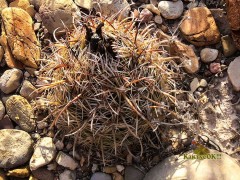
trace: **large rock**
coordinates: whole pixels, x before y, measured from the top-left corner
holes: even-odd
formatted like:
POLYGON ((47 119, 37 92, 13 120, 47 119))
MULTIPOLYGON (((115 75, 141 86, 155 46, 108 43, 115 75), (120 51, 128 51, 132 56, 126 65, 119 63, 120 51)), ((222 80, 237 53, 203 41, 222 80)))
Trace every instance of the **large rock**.
MULTIPOLYGON (((215 155, 216 159, 205 159, 201 160, 191 159, 184 159, 185 155, 179 156, 181 157, 176 156, 172 156, 166 159, 161 162, 147 173, 144 180, 163 180, 167 179, 172 180, 180 179, 203 180, 218 180, 222 179, 227 180, 237 180, 240 175, 240 167, 236 160, 224 153, 219 152, 214 150, 210 150, 210 153, 215 154, 221 154, 219 155, 215 155)), ((192 154, 191 152, 187 152, 188 156, 192 154)))
POLYGON ((76 14, 74 13, 79 12, 79 10, 75 3, 71 0, 53 0, 55 1, 49 0, 45 0, 40 3, 39 13, 41 17, 43 24, 47 29, 49 33, 53 33, 56 28, 64 28, 64 26, 68 26, 66 27, 71 28, 73 24, 73 14, 76 14))
POLYGON ((15 0, 9 4, 9 7, 18 7, 24 10, 32 17, 34 17, 35 13, 36 13, 32 4, 31 6, 29 0, 15 0))
POLYGON ((240 56, 236 58, 235 57, 234 61, 231 62, 228 68, 228 75, 229 79, 233 86, 234 90, 239 91, 240 91, 240 70, 239 72, 240 66, 240 56))
POLYGON ((130 6, 127 0, 101 0, 98 2, 94 2, 93 7, 96 11, 101 12, 101 14, 102 16, 109 17, 116 14, 120 12, 120 14, 122 17, 123 18, 127 18, 130 10, 130 6))
POLYGON ((30 132, 34 130, 35 126, 35 121, 32 107, 31 106, 26 99, 18 95, 13 95, 8 98, 6 102, 6 107, 7 113, 11 119, 15 122, 24 130, 28 132, 30 132))
POLYGON ((15 69, 12 69, 6 70, 0 78, 0 89, 6 94, 8 94, 14 92, 20 85, 20 83, 23 77, 23 74, 21 70, 17 69, 13 68, 15 69))
POLYGON ((9 129, 3 129, 5 130, 0 130, 0 168, 13 168, 23 164, 27 162, 31 157, 33 149, 32 144, 31 136, 27 133, 23 131, 19 130, 9 129))
POLYGON ((180 57, 179 60, 181 64, 182 62, 183 68, 184 66, 185 71, 191 74, 196 73, 199 69, 199 60, 194 51, 193 48, 180 42, 181 41, 173 41, 170 45, 170 54, 174 56, 176 56, 175 55, 180 57))
POLYGON ((178 0, 173 2, 171 1, 161 1, 159 2, 158 7, 160 11, 162 16, 167 19, 176 19, 180 17, 182 15, 184 7, 183 6, 183 2, 180 0, 178 0))
POLYGON ((52 138, 48 137, 43 137, 45 138, 40 139, 35 149, 32 157, 30 161, 30 168, 31 170, 35 170, 51 162, 55 156, 56 152, 56 149, 54 144, 52 138))
POLYGON ((220 40, 220 34, 215 22, 215 21, 209 9, 205 7, 197 7, 189 10, 185 13, 183 21, 180 26, 180 29, 186 39, 187 40, 193 44, 197 46, 202 46, 214 44, 218 43, 220 40))
MULTIPOLYGON (((34 32, 33 27, 33 22, 31 17, 27 12, 20 8, 12 7, 11 8, 7 8, 3 9, 2 13, 3 29, 7 39, 7 44, 9 47, 14 58, 19 61, 26 66, 34 68, 37 68, 36 60, 40 58, 40 52, 39 43, 34 32)), ((6 49, 6 44, 5 46, 3 45, 6 49)))

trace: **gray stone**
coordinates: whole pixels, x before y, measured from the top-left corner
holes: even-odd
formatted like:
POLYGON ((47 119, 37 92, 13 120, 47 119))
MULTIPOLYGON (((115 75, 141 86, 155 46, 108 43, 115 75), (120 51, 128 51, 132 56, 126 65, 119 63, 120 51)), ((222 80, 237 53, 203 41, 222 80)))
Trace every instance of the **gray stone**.
POLYGON ((22 165, 28 161, 31 157, 33 149, 33 145, 32 143, 31 136, 27 133, 21 130, 9 129, 2 129, 4 130, 0 130, 0 168, 13 168, 22 165))
POLYGON ((125 180, 134 180, 132 179, 137 180, 142 180, 144 177, 144 173, 138 169, 132 166, 128 166, 125 168, 124 179, 125 180))
POLYGON ((76 180, 76 172, 74 171, 72 171, 65 169, 64 172, 59 175, 59 180, 76 180))
POLYGON ((15 122, 25 131, 30 132, 34 130, 35 128, 35 121, 32 107, 31 106, 26 99, 18 95, 13 95, 8 98, 6 102, 6 107, 7 113, 11 119, 15 122))
POLYGON ((32 171, 33 176, 39 180, 54 180, 54 173, 45 168, 39 168, 36 170, 32 171))
POLYGON ((20 82, 23 77, 23 74, 21 70, 17 69, 13 68, 15 69, 10 69, 5 71, 1 77, 0 80, 0 89, 6 94, 12 93, 13 92, 20 86, 20 82))
POLYGON ((13 123, 12 122, 8 115, 6 115, 3 117, 4 118, 0 120, 0 129, 14 129, 13 123))
POLYGON ((160 1, 158 5, 158 7, 160 11, 162 16, 167 19, 176 19, 178 18, 182 15, 183 11, 183 2, 180 0, 179 0, 175 2, 169 1, 160 1))
POLYGON ((36 89, 29 81, 25 80, 24 79, 22 86, 20 90, 20 95, 24 97, 29 100, 35 99, 37 96, 38 95, 36 89))
POLYGON ((200 54, 201 60, 205 63, 209 63, 213 61, 217 58, 218 54, 218 50, 217 49, 205 48, 201 50, 200 54))
POLYGON ((234 61, 231 62, 228 68, 228 75, 229 79, 233 86, 234 90, 239 91, 240 91, 240 70, 239 72, 240 66, 240 56, 236 58, 235 57, 234 61))
POLYGON ((111 176, 108 174, 100 172, 97 172, 92 175, 90 180, 112 180, 111 176))
MULTIPOLYGON (((172 156, 164 160, 154 167, 148 172, 144 178, 144 180, 163 180, 167 179, 172 180, 181 179, 204 180, 214 180, 221 179, 232 180, 236 180, 236 177, 240 177, 240 167, 236 160, 232 158, 228 155, 224 153, 221 153, 215 150, 210 150, 210 154, 216 154, 216 159, 204 159, 200 160, 194 159, 184 159, 184 155, 180 156, 181 157, 176 156, 172 156)), ((192 152, 187 152, 186 155, 193 155, 192 152)))
POLYGON ((75 170, 77 168, 78 164, 73 158, 66 154, 61 151, 60 151, 57 156, 56 158, 56 162, 60 165, 71 170, 75 170))
POLYGON ((48 137, 41 138, 38 142, 30 161, 30 168, 31 170, 35 170, 45 165, 46 165, 52 161, 56 154, 56 149, 54 144, 52 138, 48 137))
POLYGON ((79 12, 79 8, 76 5, 72 0, 53 0, 55 1, 49 0, 45 0, 40 4, 39 13, 42 20, 43 25, 45 26, 49 33, 53 33, 55 29, 59 27, 63 29, 65 25, 66 26, 70 29, 73 25, 73 14, 77 12, 79 12))
POLYGON ((127 0, 120 0, 122 1, 116 0, 102 0, 99 2, 94 2, 93 7, 96 11, 101 12, 101 15, 104 16, 109 17, 116 14, 117 13, 121 11, 120 15, 121 13, 122 18, 127 18, 130 11, 130 6, 127 0))

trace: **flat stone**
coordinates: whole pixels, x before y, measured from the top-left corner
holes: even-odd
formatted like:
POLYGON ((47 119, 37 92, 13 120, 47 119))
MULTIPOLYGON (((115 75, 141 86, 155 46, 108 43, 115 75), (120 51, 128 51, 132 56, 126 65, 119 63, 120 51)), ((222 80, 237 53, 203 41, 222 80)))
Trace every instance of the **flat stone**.
POLYGON ((159 9, 162 16, 167 19, 176 19, 180 17, 182 15, 183 11, 183 2, 180 0, 179 0, 175 2, 169 1, 160 1, 158 5, 158 9, 159 9))
POLYGON ((191 43, 197 46, 204 46, 218 43, 220 40, 220 34, 217 26, 216 25, 215 21, 209 9, 205 7, 197 7, 187 11, 184 15, 184 17, 186 17, 183 21, 180 26, 180 29, 185 38, 191 43))
POLYGON ((213 61, 217 58, 218 54, 218 50, 217 49, 205 48, 201 50, 200 54, 201 60, 205 63, 209 63, 213 61))
POLYGON ((0 130, 0 161, 0 168, 14 168, 18 166, 22 165, 28 161, 31 157, 33 149, 31 137, 29 134, 21 130, 9 129, 2 129, 4 130, 0 130))
POLYGON ((26 99, 18 95, 13 95, 8 98, 6 102, 6 108, 8 116, 22 128, 20 129, 26 130, 24 131, 30 132, 34 130, 35 128, 35 121, 32 107, 31 106, 26 99))
MULTIPOLYGON (((184 155, 178 156, 172 156, 162 161, 157 165, 150 170, 146 175, 143 180, 150 180, 169 179, 173 180, 178 179, 191 179, 198 180, 202 179, 207 180, 214 180, 221 179, 234 180, 238 177, 240 177, 240 167, 236 160, 232 158, 228 155, 224 153, 219 152, 215 150, 210 150, 210 154, 216 154, 216 159, 204 159, 200 160, 194 159, 184 159, 184 155)), ((192 155, 191 151, 184 154, 192 155)))
POLYGON ((65 169, 64 172, 62 172, 59 176, 59 180, 76 180, 76 172, 74 171, 72 171, 65 169))
POLYGON ((138 169, 132 166, 128 166, 125 168, 124 179, 125 180, 134 180, 132 179, 137 180, 142 180, 144 177, 144 173, 138 169))
POLYGON ((196 73, 199 69, 199 59, 196 55, 192 47, 184 44, 179 41, 173 41, 170 45, 171 55, 176 55, 180 57, 179 61, 182 63, 185 70, 187 72, 191 74, 196 73))
POLYGON ((114 15, 120 11, 121 11, 120 16, 121 14, 121 19, 123 18, 127 18, 130 11, 130 6, 127 0, 123 0, 119 1, 115 0, 102 0, 98 2, 99 3, 95 2, 93 3, 93 7, 97 12, 101 12, 102 17, 103 16, 110 17, 114 15), (99 8, 100 7, 102 8, 99 8))
POLYGON ((60 151, 57 156, 56 158, 56 162, 60 165, 71 170, 75 170, 77 168, 78 164, 73 158, 66 154, 61 151, 60 151))
POLYGON ((36 60, 40 58, 40 46, 33 29, 33 21, 31 17, 27 12, 20 8, 14 7, 9 7, 11 8, 7 8, 3 9, 2 14, 2 20, 4 28, 4 31, 6 35, 7 39, 7 43, 11 50, 11 52, 14 58, 19 61, 26 66, 34 68, 37 68, 36 60))
POLYGON ((20 93, 20 95, 29 100, 35 99, 36 98, 38 94, 35 87, 28 81, 26 80, 24 80, 22 84, 22 86, 19 93, 20 93))
POLYGON ((64 26, 71 28, 73 27, 73 14, 79 12, 79 8, 76 5, 72 0, 53 0, 55 1, 49 0, 45 0, 44 2, 43 0, 39 9, 39 13, 42 20, 43 26, 45 26, 49 33, 53 33, 56 28, 64 29, 64 26))
POLYGON ((239 72, 240 64, 240 56, 236 58, 235 58, 230 64, 227 71, 228 72, 228 76, 230 81, 232 84, 235 91, 240 91, 240 70, 239 72))
POLYGON ((13 123, 12 122, 8 115, 6 115, 3 117, 4 118, 0 120, 0 129, 14 129, 13 123))
POLYGON ((227 35, 226 36, 222 36, 221 39, 223 49, 223 53, 225 57, 228 57, 233 55, 237 50, 237 49, 231 36, 227 35))
POLYGON ((31 170, 35 170, 43 166, 48 164, 52 161, 56 154, 56 149, 54 144, 52 138, 48 137, 41 138, 38 142, 30 161, 30 168, 31 170))
POLYGON ((54 174, 51 170, 50 172, 47 168, 39 168, 37 169, 32 171, 33 176, 39 180, 54 180, 54 174))
POLYGON ((21 167, 16 169, 10 170, 7 172, 7 176, 15 177, 20 178, 26 178, 30 176, 30 170, 28 166, 24 166, 26 167, 21 167))
POLYGON ((112 180, 111 176, 108 174, 100 172, 97 172, 92 175, 90 180, 112 180))
POLYGON ((23 76, 23 72, 21 70, 17 69, 13 68, 15 69, 12 69, 6 70, 0 78, 0 89, 6 94, 8 94, 14 92, 20 85, 20 81, 22 80, 23 76))

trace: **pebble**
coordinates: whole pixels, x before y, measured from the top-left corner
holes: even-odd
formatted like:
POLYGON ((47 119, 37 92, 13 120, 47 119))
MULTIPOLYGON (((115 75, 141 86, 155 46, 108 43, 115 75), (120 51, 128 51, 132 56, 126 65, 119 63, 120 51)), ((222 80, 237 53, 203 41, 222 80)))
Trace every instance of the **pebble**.
POLYGON ((39 168, 37 169, 32 171, 33 176, 39 180, 54 180, 54 173, 50 171, 46 168, 39 168))
POLYGON ((11 170, 10 169, 7 173, 7 176, 15 177, 20 178, 25 178, 30 176, 30 170, 28 166, 26 167, 19 168, 11 170))
POLYGON ((15 69, 12 69, 6 70, 0 78, 0 89, 6 94, 12 93, 13 92, 20 86, 20 82, 23 77, 23 72, 21 70, 17 69, 13 68, 15 69))
POLYGON ((201 50, 200 54, 201 60, 205 63, 209 63, 213 61, 217 58, 218 54, 218 50, 217 49, 205 48, 201 50))
MULTIPOLYGON (((90 180, 112 180, 111 176, 108 174, 100 172, 97 172, 92 175, 90 180)), ((131 180, 133 180, 132 178, 131 180)))
POLYGON ((55 144, 55 145, 57 149, 58 150, 62 150, 64 147, 64 143, 62 141, 58 140, 57 141, 55 144))
POLYGON ((8 115, 6 115, 3 117, 4 118, 0 120, 0 129, 14 129, 13 123, 12 122, 8 115))
POLYGON ((153 13, 154 13, 160 16, 160 14, 161 14, 159 10, 155 5, 151 4, 148 4, 140 6, 140 8, 145 8, 152 12, 153 13))
POLYGON ((223 36, 222 35, 221 40, 223 49, 223 53, 225 57, 228 57, 233 55, 237 50, 237 49, 231 36, 227 35, 223 36))
POLYGON ((182 15, 183 11, 183 2, 180 0, 179 0, 175 2, 167 1, 160 1, 158 5, 158 9, 160 10, 162 16, 167 19, 176 19, 180 17, 182 15))
POLYGON ((19 94, 20 92, 20 95, 29 100, 35 99, 38 95, 38 94, 35 87, 28 81, 26 80, 24 80, 21 88, 19 94))
POLYGON ((163 22, 162 17, 158 15, 154 17, 154 22, 158 24, 162 24, 163 22))
POLYGON ((38 31, 40 29, 41 25, 41 23, 40 23, 36 22, 38 23, 34 23, 34 31, 38 31))
MULTIPOLYGON (((143 179, 144 180, 170 179, 172 179, 190 179, 201 179, 210 180, 223 179, 234 180, 238 177, 240 177, 240 167, 236 160, 224 153, 219 152, 215 150, 210 150, 210 154, 214 154, 217 159, 205 159, 201 160, 193 159, 184 159, 185 155, 179 156, 180 155, 168 157, 150 170, 143 179)), ((190 151, 185 153, 187 155, 195 155, 190 151)))
POLYGON ((35 170, 45 165, 46 165, 52 161, 56 154, 56 150, 55 146, 53 142, 53 139, 48 137, 41 138, 38 142, 30 161, 30 168, 31 170, 35 170))
POLYGON ((219 63, 211 63, 209 67, 210 72, 214 74, 221 72, 221 64, 219 63))
POLYGON ((140 12, 139 19, 140 19, 142 23, 146 23, 150 21, 152 21, 150 20, 154 17, 153 16, 152 12, 145 8, 146 9, 144 9, 140 12))
POLYGON ((74 171, 72 171, 65 169, 64 172, 62 172, 59 176, 59 180, 76 180, 76 172, 74 171))
POLYGON ((142 180, 144 178, 145 174, 143 172, 136 168, 132 166, 128 166, 125 168, 124 179, 125 180, 142 180))
POLYGON ((5 115, 5 111, 6 113, 5 108, 5 107, 2 101, 0 101, 0 123, 1 121, 5 115))
POLYGON ((93 4, 92 0, 82 1, 84 0, 75 0, 75 2, 74 0, 75 4, 81 7, 89 10, 92 9, 93 4))
POLYGON ((12 129, 3 129, 5 130, 0 130, 0 157, 0 168, 14 168, 18 166, 22 165, 28 161, 31 157, 33 150, 33 146, 31 138, 31 136, 27 133, 25 131, 12 129))
POLYGON ((116 165, 117 171, 119 172, 121 172, 126 168, 122 165, 116 165))
POLYGON ((56 162, 60 165, 71 170, 75 170, 77 168, 78 164, 73 158, 66 154, 61 151, 60 151, 57 156, 56 158, 56 162))
POLYGON ((240 91, 240 70, 239 72, 240 66, 240 56, 236 58, 230 63, 230 64, 227 71, 228 73, 228 75, 229 79, 232 84, 235 91, 240 91))
POLYGON ((180 30, 187 41, 188 41, 194 45, 199 46, 204 46, 218 43, 220 40, 220 33, 213 17, 210 11, 207 7, 196 7, 185 12, 184 16, 187 17, 182 22, 180 26, 180 30))
POLYGON ((38 122, 37 124, 37 128, 41 130, 47 127, 48 127, 48 123, 46 122, 38 122))
POLYGON ((6 102, 6 108, 8 116, 15 122, 25 131, 30 132, 34 130, 35 128, 35 121, 32 107, 31 106, 26 99, 18 95, 13 95, 9 97, 6 102))

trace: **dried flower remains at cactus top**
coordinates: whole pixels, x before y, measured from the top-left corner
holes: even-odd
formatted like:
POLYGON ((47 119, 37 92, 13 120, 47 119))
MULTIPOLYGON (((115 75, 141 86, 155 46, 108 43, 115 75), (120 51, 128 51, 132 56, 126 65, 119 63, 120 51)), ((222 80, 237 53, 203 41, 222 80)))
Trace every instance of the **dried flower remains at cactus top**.
MULTIPOLYGON (((115 154, 124 159, 124 154, 141 155, 149 148, 161 149, 163 142, 163 135, 166 136, 168 130, 165 125, 184 124, 176 95, 184 93, 182 90, 182 81, 185 75, 180 66, 174 60, 176 57, 167 56, 168 40, 158 38, 153 34, 150 26, 143 29, 137 28, 133 21, 126 19, 122 21, 104 21, 104 25, 102 28, 102 43, 105 47, 109 47, 108 40, 110 39, 113 53, 110 53, 107 48, 103 54, 96 52, 92 52, 86 39, 86 27, 82 26, 76 27, 73 32, 69 32, 67 38, 51 45, 52 54, 44 54, 48 57, 42 61, 39 79, 47 82, 38 89, 43 93, 41 99, 45 101, 48 105, 48 109, 51 116, 47 116, 53 119, 52 126, 56 126, 63 136, 69 136, 75 138, 75 144, 80 146, 88 152, 100 152, 100 159, 105 161, 111 159, 115 154)), ((99 18, 97 18, 88 26, 94 30, 97 27, 99 18)))

